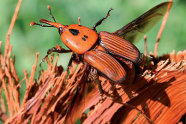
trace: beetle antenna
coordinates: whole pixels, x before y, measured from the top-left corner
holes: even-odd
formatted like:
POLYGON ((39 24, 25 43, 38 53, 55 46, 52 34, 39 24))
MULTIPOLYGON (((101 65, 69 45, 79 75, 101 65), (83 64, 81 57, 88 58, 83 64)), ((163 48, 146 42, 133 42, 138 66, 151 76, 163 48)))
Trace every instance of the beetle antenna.
POLYGON ((110 8, 106 16, 107 17, 104 17, 97 22, 92 28, 94 30, 96 30, 97 25, 98 26, 106 19, 110 16, 110 12, 114 9, 110 8))
POLYGON ((55 27, 50 25, 45 25, 33 22, 31 22, 30 25, 31 26, 37 25, 43 27, 55 27))
POLYGON ((49 11, 49 13, 51 17, 54 21, 55 23, 56 21, 53 15, 52 16, 51 7, 48 5, 47 7, 49 11))

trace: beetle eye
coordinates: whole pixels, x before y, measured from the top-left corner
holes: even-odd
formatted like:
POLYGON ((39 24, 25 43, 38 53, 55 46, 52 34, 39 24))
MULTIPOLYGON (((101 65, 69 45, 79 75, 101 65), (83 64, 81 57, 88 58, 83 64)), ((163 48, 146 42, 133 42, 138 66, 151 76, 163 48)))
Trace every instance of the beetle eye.
POLYGON ((59 31, 58 29, 60 36, 62 32, 62 27, 59 27, 59 31))

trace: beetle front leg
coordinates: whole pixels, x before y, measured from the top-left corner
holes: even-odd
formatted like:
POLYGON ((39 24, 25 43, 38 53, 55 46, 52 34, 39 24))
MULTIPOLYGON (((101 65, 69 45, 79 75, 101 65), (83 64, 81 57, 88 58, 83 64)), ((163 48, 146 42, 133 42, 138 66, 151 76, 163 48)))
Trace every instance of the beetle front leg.
POLYGON ((67 70, 68 71, 70 66, 72 65, 72 61, 73 61, 79 64, 81 60, 80 59, 78 55, 76 53, 72 52, 72 54, 67 67, 68 67, 67 70))
POLYGON ((58 49, 56 47, 58 46, 54 47, 50 48, 52 49, 48 49, 47 54, 41 61, 39 65, 41 66, 42 62, 46 61, 45 60, 48 56, 49 55, 52 53, 56 52, 57 53, 68 53, 73 51, 69 50, 66 50, 62 48, 58 49))

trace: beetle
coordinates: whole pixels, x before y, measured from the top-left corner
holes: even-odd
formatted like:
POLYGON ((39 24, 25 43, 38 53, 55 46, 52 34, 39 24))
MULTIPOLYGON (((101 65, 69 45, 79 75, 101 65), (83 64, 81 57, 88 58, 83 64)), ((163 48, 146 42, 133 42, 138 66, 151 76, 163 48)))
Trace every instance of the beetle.
MULTIPOLYGON (((137 48, 133 43, 137 41, 162 18, 166 12, 169 4, 173 5, 172 2, 164 2, 154 7, 123 27, 116 31, 111 33, 104 31, 97 33, 96 28, 98 26, 106 19, 110 16, 111 8, 105 17, 101 19, 91 28, 81 25, 79 20, 79 24, 63 25, 64 24, 57 23, 53 15, 52 15, 50 6, 48 6, 48 9, 52 18, 54 22, 44 19, 40 19, 40 23, 45 23, 45 25, 33 22, 30 23, 31 26, 36 25, 43 27, 53 27, 57 28, 62 41, 70 50, 63 49, 59 50, 54 47, 54 48, 48 50, 47 55, 52 52, 65 53, 71 52, 75 53, 76 57, 78 56, 83 63, 87 63, 96 69, 104 75, 111 81, 119 83, 123 82, 126 78, 127 74, 124 67, 121 65, 119 60, 114 56, 120 57, 129 61, 136 65, 140 59, 140 52, 137 48)), ((73 56, 71 59, 72 60, 73 56)))

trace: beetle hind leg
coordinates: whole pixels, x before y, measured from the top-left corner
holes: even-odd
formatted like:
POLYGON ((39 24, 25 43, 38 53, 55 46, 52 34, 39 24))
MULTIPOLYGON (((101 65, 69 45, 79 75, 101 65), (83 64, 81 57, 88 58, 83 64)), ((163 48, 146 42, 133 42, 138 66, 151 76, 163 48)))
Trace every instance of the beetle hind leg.
POLYGON ((101 82, 98 78, 96 81, 97 82, 100 93, 100 97, 102 98, 102 96, 104 93, 104 91, 102 87, 101 82))

